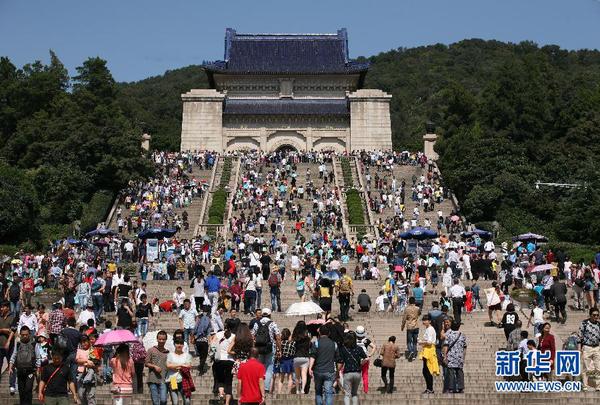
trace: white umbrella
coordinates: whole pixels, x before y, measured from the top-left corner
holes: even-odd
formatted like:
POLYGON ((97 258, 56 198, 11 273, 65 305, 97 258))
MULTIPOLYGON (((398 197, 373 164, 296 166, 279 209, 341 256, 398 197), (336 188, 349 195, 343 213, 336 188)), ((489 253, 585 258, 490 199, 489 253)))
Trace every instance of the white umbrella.
POLYGON ((322 308, 317 304, 312 301, 302 302, 294 303, 288 308, 286 312, 286 316, 303 316, 310 315, 319 314, 323 312, 322 308))

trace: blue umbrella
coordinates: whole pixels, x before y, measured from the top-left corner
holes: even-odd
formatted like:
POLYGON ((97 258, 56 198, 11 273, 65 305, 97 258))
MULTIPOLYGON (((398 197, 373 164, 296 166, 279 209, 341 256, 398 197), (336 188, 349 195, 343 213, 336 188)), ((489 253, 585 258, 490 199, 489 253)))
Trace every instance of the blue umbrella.
POLYGON ((116 233, 112 229, 104 228, 100 228, 91 231, 87 233, 86 234, 87 237, 100 236, 115 235, 116 233))
POLYGON ((160 228, 150 228, 140 232, 138 235, 138 238, 143 239, 151 238, 162 239, 166 237, 170 237, 174 236, 177 231, 176 229, 160 228))
POLYGON ((430 239, 438 237, 437 232, 426 228, 420 227, 415 227, 408 231, 400 234, 400 237, 404 239, 414 239, 421 240, 430 239))
POLYGON ((338 272, 336 271, 329 271, 325 273, 324 272, 323 277, 324 279, 328 279, 334 281, 336 281, 340 279, 340 276, 338 272))
POLYGON ((82 242, 79 240, 72 237, 68 237, 66 240, 67 243, 71 245, 80 245, 82 242))
POLYGON ((461 236, 466 237, 470 237, 475 235, 479 235, 482 238, 486 239, 490 239, 492 238, 492 234, 491 232, 479 229, 475 229, 472 231, 461 232, 461 236))

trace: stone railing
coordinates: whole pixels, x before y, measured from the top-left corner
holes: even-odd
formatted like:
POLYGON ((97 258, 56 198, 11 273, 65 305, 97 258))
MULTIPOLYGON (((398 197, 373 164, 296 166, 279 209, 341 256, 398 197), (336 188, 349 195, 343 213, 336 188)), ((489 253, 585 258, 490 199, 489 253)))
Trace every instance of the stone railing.
POLYGON ((203 223, 211 193, 214 191, 215 183, 217 168, 220 162, 223 158, 218 156, 217 160, 213 166, 207 190, 206 189, 206 194, 202 203, 200 214, 195 229, 194 236, 198 236, 200 233, 199 226, 203 223))
POLYGON ((371 207, 367 199, 366 193, 367 189, 366 185, 364 181, 362 173, 360 169, 360 163, 357 156, 353 157, 355 169, 358 179, 360 186, 361 191, 362 189, 361 197, 366 206, 366 211, 367 215, 368 223, 373 226, 374 230, 374 236, 379 240, 379 229, 375 225, 374 217, 372 212, 371 207))
POLYGON ((105 223, 106 228, 110 228, 111 221, 112 221, 120 202, 120 193, 117 193, 114 200, 112 207, 107 216, 105 223))
POLYGON ((224 228, 222 231, 222 236, 224 241, 227 241, 227 235, 229 228, 229 222, 232 214, 233 208, 233 201, 235 194, 237 190, 237 186, 239 181, 241 169, 241 164, 242 160, 241 157, 233 157, 231 158, 237 160, 237 162, 234 176, 232 176, 233 182, 229 182, 228 209, 227 214, 224 219, 224 228))
POLYGON ((221 234, 226 226, 222 224, 198 224, 197 228, 197 235, 203 234, 208 235, 217 235, 221 234))
POLYGON ((347 208, 345 206, 345 201, 342 196, 342 189, 339 183, 339 178, 340 174, 337 166, 339 162, 339 157, 334 157, 332 161, 332 165, 334 174, 334 183, 340 199, 342 204, 341 210, 344 233, 349 236, 350 234, 350 230, 348 225, 348 221, 346 216, 346 212, 347 208))

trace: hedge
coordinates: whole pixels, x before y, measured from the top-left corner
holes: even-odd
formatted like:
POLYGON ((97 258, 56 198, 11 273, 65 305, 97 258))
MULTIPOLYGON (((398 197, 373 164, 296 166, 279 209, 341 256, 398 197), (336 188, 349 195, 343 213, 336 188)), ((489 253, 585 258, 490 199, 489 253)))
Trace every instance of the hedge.
POLYGON ((364 217, 364 208, 363 204, 362 199, 359 193, 356 189, 352 188, 346 192, 346 203, 348 211, 348 217, 349 224, 354 225, 361 225, 365 224, 364 217))
POLYGON ((225 188, 229 183, 231 176, 232 162, 232 158, 228 157, 227 156, 224 160, 223 167, 223 172, 222 170, 219 186, 219 188, 225 188))
POLYGON ((350 186, 353 184, 352 171, 350 164, 349 159, 345 157, 340 159, 341 166, 344 183, 345 186, 350 186))
POLYGON ((81 227, 82 231, 86 232, 97 228, 98 223, 104 222, 114 200, 114 196, 112 192, 105 190, 99 190, 94 194, 88 203, 84 205, 81 220, 81 227))
POLYGON ((222 188, 220 188, 212 194, 212 200, 211 205, 209 209, 208 216, 208 224, 223 224, 226 206, 227 204, 227 192, 222 188))

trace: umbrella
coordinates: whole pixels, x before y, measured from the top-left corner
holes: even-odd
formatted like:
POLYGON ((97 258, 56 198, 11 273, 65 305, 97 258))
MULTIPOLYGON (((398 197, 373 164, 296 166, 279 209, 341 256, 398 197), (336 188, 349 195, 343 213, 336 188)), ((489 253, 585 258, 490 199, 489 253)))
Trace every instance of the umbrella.
POLYGON ((139 340, 128 330, 112 330, 112 331, 104 333, 100 336, 96 342, 95 346, 103 346, 118 345, 124 343, 133 343, 139 340))
POLYGON ((108 246, 108 242, 104 241, 106 240, 101 239, 100 240, 94 241, 93 244, 97 246, 108 246))
POLYGON ((152 238, 161 239, 170 237, 174 236, 177 231, 176 229, 160 228, 150 228, 140 232, 138 235, 138 238, 143 239, 152 238))
POLYGON ((336 271, 329 271, 325 273, 324 272, 323 277, 324 279, 328 279, 334 281, 336 281, 340 279, 340 276, 338 272, 336 271))
POLYGON ((286 310, 286 316, 302 316, 318 314, 323 312, 321 307, 315 303, 311 301, 302 302, 294 303, 286 310))
POLYGON ((452 215, 454 216, 450 216, 452 217, 450 218, 452 222, 458 222, 460 219, 460 217, 456 215, 452 215))
POLYGON ((468 231, 460 233, 462 237, 470 237, 476 235, 480 236, 482 238, 487 239, 491 239, 492 235, 492 233, 491 232, 479 229, 475 229, 472 231, 468 231))
POLYGON ((106 228, 100 228, 91 231, 87 233, 86 234, 87 237, 97 236, 101 236, 112 235, 116 234, 113 230, 106 228))
POLYGON ((551 270, 556 267, 557 266, 555 266, 551 264, 545 264, 543 265, 538 265, 527 269, 527 272, 531 273, 534 272, 544 272, 548 270, 551 270))
POLYGON ((521 234, 517 236, 513 237, 513 241, 531 241, 531 240, 539 242, 547 242, 548 240, 545 236, 533 233, 524 233, 526 234, 521 234))
POLYGON ((21 265, 23 263, 22 260, 18 259, 12 259, 11 262, 11 264, 16 265, 21 265))
POLYGON ((437 232, 426 228, 420 227, 415 227, 408 231, 400 234, 400 237, 404 239, 414 239, 421 240, 430 239, 438 237, 437 232))
POLYGON ((315 319, 310 321, 305 324, 309 325, 320 325, 325 324, 325 320, 322 318, 318 318, 320 319, 315 319))

